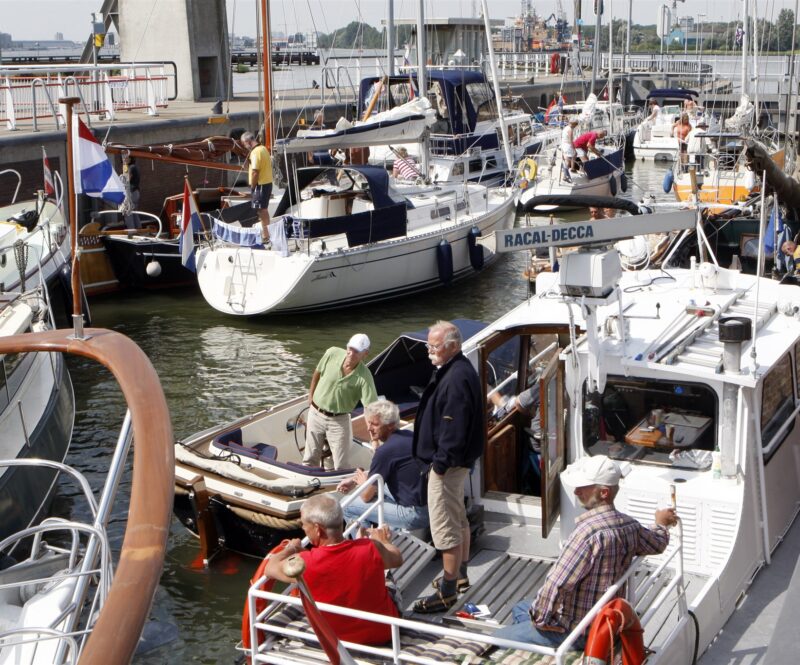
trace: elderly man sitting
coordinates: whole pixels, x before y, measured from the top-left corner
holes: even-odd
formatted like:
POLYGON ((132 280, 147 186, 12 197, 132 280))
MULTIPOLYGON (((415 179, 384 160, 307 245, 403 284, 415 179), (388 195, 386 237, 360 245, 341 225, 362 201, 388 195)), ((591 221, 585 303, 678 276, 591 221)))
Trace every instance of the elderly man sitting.
MULTIPOLYGON (((565 483, 574 487, 574 493, 586 512, 578 518, 575 529, 567 540, 557 561, 550 569, 535 601, 525 600, 517 604, 513 609, 514 624, 496 631, 495 637, 515 640, 556 648, 560 645, 606 591, 629 567, 635 556, 657 554, 664 551, 669 541, 668 527, 677 524, 677 516, 673 507, 655 511, 655 525, 648 529, 635 519, 616 510, 614 503, 622 474, 618 465, 605 456, 582 457, 560 474, 565 483)), ((585 635, 573 643, 578 650, 585 646, 585 635)))
MULTIPOLYGON (((301 525, 312 546, 312 550, 303 550, 299 539, 295 539, 281 552, 271 556, 265 568, 265 573, 268 577, 288 583, 295 581, 283 573, 282 562, 290 556, 298 553, 306 563, 304 579, 315 601, 395 617, 401 615, 385 584, 384 570, 399 567, 403 561, 402 553, 390 541, 390 532, 387 526, 371 530, 370 537, 347 541, 343 536, 343 514, 338 501, 328 493, 307 498, 301 509, 301 525)), ((339 639, 367 645, 381 645, 391 640, 391 626, 331 613, 323 613, 339 639)))
MULTIPOLYGON (((354 476, 340 483, 336 490, 346 494, 375 474, 381 475, 384 481, 384 523, 391 527, 411 530, 427 528, 429 523, 427 504, 426 469, 412 456, 413 432, 405 430, 398 431, 399 411, 395 404, 386 400, 378 400, 367 405, 365 409, 365 419, 372 443, 376 449, 368 473, 359 468, 354 476)), ((373 485, 366 489, 360 498, 356 499, 343 510, 347 521, 358 520, 377 495, 377 486, 373 485)), ((377 512, 373 511, 368 519, 377 522, 377 512)))

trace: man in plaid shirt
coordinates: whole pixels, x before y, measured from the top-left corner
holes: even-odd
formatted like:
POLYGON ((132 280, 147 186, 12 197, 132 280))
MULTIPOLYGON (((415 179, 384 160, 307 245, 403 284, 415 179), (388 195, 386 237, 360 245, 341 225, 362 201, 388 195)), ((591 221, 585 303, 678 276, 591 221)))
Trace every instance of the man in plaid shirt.
MULTIPOLYGON (((557 648, 605 592, 629 567, 634 556, 662 553, 670 542, 667 528, 678 523, 674 507, 655 511, 655 527, 646 528, 633 518, 615 510, 614 503, 622 474, 618 465, 603 455, 582 458, 567 468, 562 475, 567 485, 575 487, 574 493, 587 511, 578 518, 575 529, 565 544, 558 560, 549 571, 534 603, 528 600, 522 601, 513 608, 514 624, 495 632, 496 637, 557 648)), ((585 647, 585 634, 574 643, 576 650, 585 647)))

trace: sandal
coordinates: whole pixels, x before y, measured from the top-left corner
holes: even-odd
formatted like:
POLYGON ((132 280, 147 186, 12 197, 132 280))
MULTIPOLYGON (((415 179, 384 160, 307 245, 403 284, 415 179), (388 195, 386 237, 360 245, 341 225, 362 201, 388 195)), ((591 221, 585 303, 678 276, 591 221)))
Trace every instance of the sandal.
POLYGON ((438 591, 435 594, 421 599, 416 602, 413 607, 413 612, 423 614, 430 614, 443 612, 453 607, 457 601, 457 595, 445 597, 438 591))
MULTIPOLYGON (((466 591, 470 586, 470 582, 468 576, 463 578, 458 578, 456 588, 459 593, 466 591)), ((432 585, 433 589, 439 590, 442 578, 441 576, 433 580, 432 585)))

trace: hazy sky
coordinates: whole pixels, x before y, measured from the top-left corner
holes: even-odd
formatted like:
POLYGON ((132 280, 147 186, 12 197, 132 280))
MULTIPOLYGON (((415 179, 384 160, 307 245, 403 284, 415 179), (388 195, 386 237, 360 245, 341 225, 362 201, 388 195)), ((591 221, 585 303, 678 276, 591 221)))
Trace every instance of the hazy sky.
MULTIPOLYGON (((103 0, 0 0, 0 32, 10 33, 14 39, 53 39, 56 32, 63 32, 65 39, 82 40, 88 37, 92 12, 100 9, 103 0)), ((360 16, 366 22, 377 27, 386 14, 387 0, 270 0, 273 30, 287 32, 316 30, 327 33, 343 27, 360 16)), ((677 0, 677 14, 697 17, 701 12, 708 16, 704 20, 731 20, 742 15, 743 0, 677 0)), ((229 23, 235 33, 253 36, 255 32, 255 15, 259 0, 227 0, 229 23)), ((473 8, 482 6, 480 0, 425 0, 426 15, 439 18, 446 17, 474 16, 473 8)), ((636 23, 655 24, 658 9, 663 0, 636 0, 633 4, 633 19, 636 23)), ((757 6, 760 17, 774 21, 783 7, 794 9, 797 0, 750 0, 750 7, 757 6)), ((491 17, 500 19, 518 14, 521 6, 520 0, 489 0, 491 17)), ((395 17, 415 18, 419 0, 394 0, 395 17)), ((627 17, 629 0, 605 0, 606 16, 611 5, 615 17, 627 17)), ((547 16, 557 7, 557 0, 534 0, 534 6, 538 14, 547 16)), ((157 0, 119 0, 149 13, 157 0)), ((583 0, 584 22, 593 23, 593 0, 583 0)), ((569 19, 572 23, 573 0, 562 0, 569 19)))

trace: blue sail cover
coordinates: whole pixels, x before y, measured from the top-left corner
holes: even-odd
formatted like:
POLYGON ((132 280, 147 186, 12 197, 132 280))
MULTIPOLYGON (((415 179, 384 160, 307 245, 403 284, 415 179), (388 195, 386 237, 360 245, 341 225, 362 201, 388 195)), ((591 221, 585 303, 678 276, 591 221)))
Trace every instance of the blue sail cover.
POLYGON ((671 99, 694 99, 698 97, 699 93, 693 90, 680 88, 670 89, 672 88, 658 88, 650 91, 647 97, 647 101, 654 98, 662 99, 666 98, 671 99))

